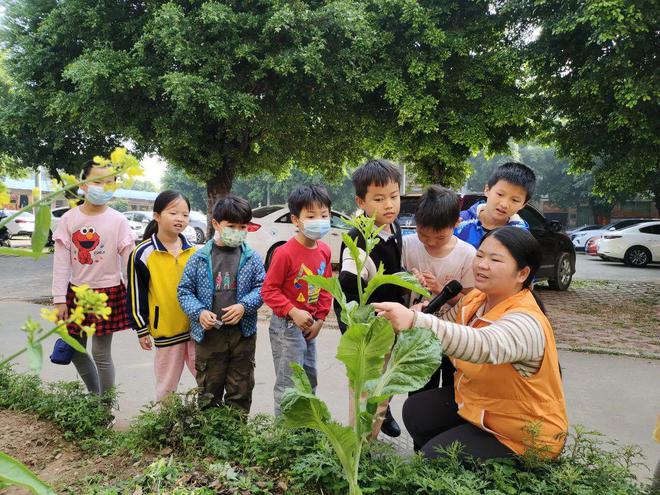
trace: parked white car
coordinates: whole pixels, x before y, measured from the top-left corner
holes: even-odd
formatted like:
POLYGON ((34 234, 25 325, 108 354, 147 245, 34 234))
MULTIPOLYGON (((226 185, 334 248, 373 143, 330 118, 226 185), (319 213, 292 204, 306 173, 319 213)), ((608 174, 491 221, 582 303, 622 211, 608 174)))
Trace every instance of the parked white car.
MULTIPOLYGON (((122 212, 129 221, 132 230, 136 231, 136 243, 142 240, 146 227, 153 218, 153 212, 149 211, 128 211, 122 212)), ((188 242, 192 244, 197 244, 197 234, 194 228, 189 224, 182 233, 188 242)))
MULTIPOLYGON (((7 229, 8 239, 17 236, 27 236, 31 237, 34 231, 35 223, 35 218, 33 214, 28 212, 23 212, 7 223, 5 227, 7 229)), ((0 210, 0 218, 6 218, 15 214, 15 211, 11 210, 0 210)))
POLYGON ((652 262, 660 262, 660 221, 641 223, 618 231, 605 233, 599 241, 597 251, 600 256, 606 259, 622 261, 628 265, 634 267, 643 267, 652 262))
POLYGON ((577 252, 578 251, 584 251, 587 243, 593 238, 597 238, 611 231, 617 231, 643 222, 652 221, 652 218, 636 218, 634 219, 628 219, 618 220, 613 222, 598 229, 576 232, 570 235, 571 240, 577 252))
MULTIPOLYGON (((253 219, 248 229, 247 242, 262 258, 267 269, 270 263, 274 249, 283 244, 296 234, 298 230, 291 221, 289 207, 282 205, 272 205, 253 209, 253 219)), ((344 223, 343 219, 348 219, 348 217, 339 212, 331 211, 331 229, 329 234, 321 240, 330 246, 332 253, 331 262, 338 265, 342 239, 341 234, 348 231, 349 227, 344 223)))
POLYGON ((207 217, 204 213, 197 211, 191 210, 189 218, 189 225, 194 228, 197 236, 196 243, 198 244, 202 244, 206 241, 207 223, 207 217))

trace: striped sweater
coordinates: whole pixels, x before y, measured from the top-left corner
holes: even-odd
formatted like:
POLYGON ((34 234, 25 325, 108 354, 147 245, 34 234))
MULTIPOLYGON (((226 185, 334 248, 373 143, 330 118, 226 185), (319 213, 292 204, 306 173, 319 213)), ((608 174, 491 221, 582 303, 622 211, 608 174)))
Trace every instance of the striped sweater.
POLYGON ((444 354, 461 360, 479 364, 502 364, 511 363, 515 370, 524 377, 528 377, 539 371, 545 350, 545 336, 540 322, 534 317, 522 312, 509 314, 494 322, 483 319, 484 305, 478 310, 470 324, 480 319, 489 325, 478 329, 455 323, 459 304, 438 316, 416 312, 413 326, 432 329, 442 344, 444 354))

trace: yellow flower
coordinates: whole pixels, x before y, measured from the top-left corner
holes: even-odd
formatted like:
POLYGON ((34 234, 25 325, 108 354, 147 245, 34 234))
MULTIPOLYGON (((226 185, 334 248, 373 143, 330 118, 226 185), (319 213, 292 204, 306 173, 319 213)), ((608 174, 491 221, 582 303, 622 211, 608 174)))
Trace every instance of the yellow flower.
POLYGON ((4 185, 4 184, 0 183, 0 207, 1 207, 9 203, 11 199, 9 194, 4 185))
POLYGON ((81 329, 86 333, 88 337, 90 337, 94 335, 96 331, 95 323, 93 323, 90 325, 81 326, 81 329))
POLYGON ((40 188, 36 187, 35 186, 32 190, 32 197, 33 202, 41 199, 41 193, 40 188))
POLYGON ((59 189, 64 185, 56 179, 54 178, 51 179, 51 184, 54 189, 59 189))
POLYGON ((110 158, 112 162, 116 164, 121 162, 126 156, 127 152, 126 148, 122 147, 118 147, 112 152, 110 158))
POLYGON ((94 156, 93 161, 96 165, 98 167, 106 167, 110 162, 110 161, 103 157, 99 156, 94 156))
POLYGON ((57 309, 52 309, 42 308, 40 312, 41 318, 47 320, 47 321, 56 322, 57 320, 57 309))
POLYGON ((73 175, 65 173, 61 173, 60 175, 63 181, 68 185, 70 185, 78 181, 76 177, 73 175))
POLYGON ((70 208, 75 208, 78 204, 78 200, 76 199, 69 199, 67 200, 70 208))
POLYGON ((134 166, 129 166, 125 171, 125 172, 129 177, 133 177, 140 176, 144 174, 144 170, 138 165, 132 165, 134 166))

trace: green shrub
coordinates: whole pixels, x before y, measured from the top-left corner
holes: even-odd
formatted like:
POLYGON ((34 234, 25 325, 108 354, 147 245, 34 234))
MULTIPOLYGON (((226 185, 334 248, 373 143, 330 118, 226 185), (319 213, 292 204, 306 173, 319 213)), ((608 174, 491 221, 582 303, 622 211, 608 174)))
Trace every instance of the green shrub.
POLYGON ((88 394, 79 382, 67 382, 43 383, 37 375, 16 373, 8 367, 0 367, 0 407, 22 412, 35 413, 39 418, 50 420, 61 429, 65 439, 77 442, 83 446, 90 441, 107 440, 111 435, 111 431, 108 427, 112 419, 111 406, 115 401, 115 392, 109 392, 103 396, 88 394))

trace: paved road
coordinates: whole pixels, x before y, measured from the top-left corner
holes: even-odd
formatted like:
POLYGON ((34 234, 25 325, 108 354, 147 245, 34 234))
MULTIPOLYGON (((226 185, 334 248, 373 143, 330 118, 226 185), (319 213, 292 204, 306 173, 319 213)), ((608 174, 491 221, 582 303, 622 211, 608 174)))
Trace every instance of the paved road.
MULTIPOLYGON (((583 424, 623 443, 633 443, 641 446, 647 458, 648 464, 654 466, 660 457, 660 446, 652 441, 651 433, 660 410, 660 395, 657 390, 660 379, 660 361, 567 352, 560 352, 570 421, 575 424, 583 424)), ((0 256, 0 354, 7 355, 24 344, 24 335, 19 329, 28 315, 38 320, 40 307, 49 299, 51 280, 52 256, 46 256, 37 261, 27 258, 11 258, 0 256)), ((117 382, 120 394, 117 418, 120 427, 125 427, 133 416, 155 397, 152 365, 153 353, 140 350, 134 335, 122 331, 114 337, 113 353, 117 369, 117 382)), ((328 404, 334 416, 341 421, 347 420, 347 384, 344 370, 334 356, 340 334, 333 329, 321 333, 319 340, 319 394, 328 404)), ((272 412, 273 367, 266 320, 259 323, 258 349, 253 412, 272 412)), ((76 379, 75 367, 71 366, 57 366, 46 362, 41 373, 42 378, 47 381, 76 379)), ((608 266, 612 264, 585 259, 584 255, 578 255, 578 277, 586 278, 585 273, 592 263, 608 266)), ((660 270, 654 269, 650 271, 611 266, 612 270, 622 269, 633 275, 648 273, 660 274, 660 270)), ((186 390, 194 386, 194 378, 185 373, 179 390, 186 390)), ((396 397, 392 403, 395 416, 400 418, 403 397, 396 397)), ((25 370, 25 359, 19 359, 16 369, 25 370)), ((45 343, 45 355, 52 349, 52 340, 45 343)))
MULTIPOLYGON (((657 392, 660 381, 660 361, 568 352, 560 352, 570 422, 574 424, 582 424, 622 443, 639 445, 646 456, 648 465, 654 466, 660 457, 660 445, 652 441, 651 434, 660 410, 660 396, 657 392)), ((140 350, 134 335, 126 331, 115 335, 113 353, 117 371, 117 385, 120 392, 118 417, 118 427, 126 427, 130 420, 144 406, 155 398, 152 365, 153 353, 140 350)), ((319 395, 328 405, 334 417, 340 421, 347 421, 347 382, 343 368, 334 357, 340 334, 335 330, 328 330, 321 333, 318 346, 319 362, 319 395)), ((256 378, 252 412, 272 413, 272 390, 274 382, 273 366, 268 335, 267 321, 259 321, 256 378)), ((28 315, 38 318, 40 306, 21 302, 0 301, 2 353, 12 352, 24 343, 24 335, 18 328, 28 315)), ((46 362, 41 373, 43 380, 50 381, 76 379, 75 367, 71 366, 59 366, 46 362)), ((400 418, 404 397, 394 397, 392 405, 395 417, 400 418)), ((179 390, 186 390, 194 386, 194 379, 185 371, 179 390)), ((18 359, 17 369, 26 370, 26 359, 18 359)), ((52 339, 45 344, 45 355, 52 349, 52 339)), ((637 473, 644 478, 650 474, 641 468, 637 473)))
POLYGON ((600 280, 648 282, 660 283, 660 264, 651 264, 644 268, 631 268, 621 262, 605 261, 597 257, 578 252, 576 258, 576 272, 574 276, 574 280, 600 280))

